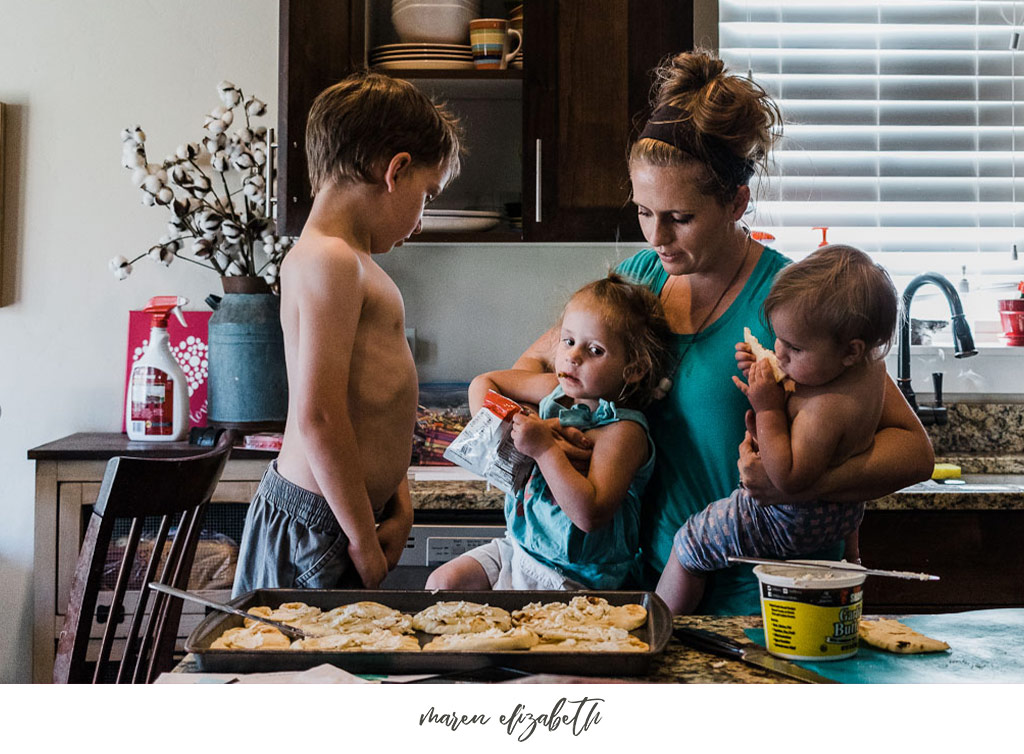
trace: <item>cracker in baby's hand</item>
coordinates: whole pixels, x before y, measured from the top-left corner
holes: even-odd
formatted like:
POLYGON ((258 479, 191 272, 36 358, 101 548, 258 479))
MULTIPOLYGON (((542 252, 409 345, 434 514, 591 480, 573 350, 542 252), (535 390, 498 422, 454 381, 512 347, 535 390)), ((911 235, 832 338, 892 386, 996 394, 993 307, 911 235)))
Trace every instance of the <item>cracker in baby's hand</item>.
POLYGON ((795 391, 795 381, 787 376, 781 367, 775 354, 772 350, 766 348, 759 343, 758 339, 754 336, 749 328, 745 326, 744 331, 744 342, 748 344, 756 361, 767 359, 772 369, 775 381, 782 384, 786 392, 791 392, 795 391))
POLYGON ((894 619, 888 619, 866 620, 862 619, 859 624, 859 635, 861 639, 870 645, 894 653, 907 654, 937 652, 949 650, 950 646, 945 642, 931 638, 918 632, 894 619))

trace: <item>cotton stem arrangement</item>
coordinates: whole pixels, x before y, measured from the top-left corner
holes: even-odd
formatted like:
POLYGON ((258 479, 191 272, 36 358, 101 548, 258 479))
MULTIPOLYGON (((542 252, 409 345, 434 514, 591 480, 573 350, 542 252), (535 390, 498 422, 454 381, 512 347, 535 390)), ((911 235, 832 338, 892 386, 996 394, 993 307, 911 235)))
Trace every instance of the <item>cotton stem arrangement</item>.
POLYGON ((122 130, 122 166, 131 171, 132 182, 139 190, 145 206, 166 206, 171 214, 166 233, 152 246, 132 259, 120 255, 109 260, 110 269, 119 280, 130 276, 134 264, 146 256, 167 266, 179 258, 212 270, 222 276, 261 276, 271 285, 276 284, 282 259, 293 239, 277 235, 274 221, 264 211, 267 187, 264 173, 269 154, 266 127, 254 125, 253 121, 267 114, 266 104, 254 96, 246 98, 240 88, 225 80, 216 87, 222 104, 205 116, 203 127, 205 134, 199 142, 185 142, 161 162, 149 162, 146 150, 146 135, 139 125, 122 130), (236 109, 243 123, 236 125, 236 109))

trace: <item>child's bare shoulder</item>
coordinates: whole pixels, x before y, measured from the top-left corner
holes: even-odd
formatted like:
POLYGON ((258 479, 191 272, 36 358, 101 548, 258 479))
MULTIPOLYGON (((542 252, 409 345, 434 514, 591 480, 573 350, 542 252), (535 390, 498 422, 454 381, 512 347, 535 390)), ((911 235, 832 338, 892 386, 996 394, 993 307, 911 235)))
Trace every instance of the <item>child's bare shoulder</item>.
POLYGON ((339 276, 349 278, 360 275, 362 268, 362 256, 341 238, 321 234, 303 235, 289 251, 282 264, 282 281, 295 280, 303 287, 323 284, 339 276))

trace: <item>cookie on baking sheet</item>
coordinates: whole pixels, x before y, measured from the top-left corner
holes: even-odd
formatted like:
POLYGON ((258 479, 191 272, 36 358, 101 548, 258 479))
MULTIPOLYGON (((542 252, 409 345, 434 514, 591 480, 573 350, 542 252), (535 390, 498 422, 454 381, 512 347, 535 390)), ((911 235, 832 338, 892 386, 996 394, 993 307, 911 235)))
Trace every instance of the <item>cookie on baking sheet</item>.
POLYGON ((870 645, 890 652, 904 654, 939 652, 951 649, 947 643, 927 636, 894 619, 884 619, 868 620, 862 619, 859 623, 859 635, 861 639, 870 645))
POLYGON ((376 629, 387 630, 396 633, 412 633, 412 616, 377 602, 369 601, 362 601, 340 606, 320 614, 310 626, 318 634, 322 631, 334 633, 371 632, 376 629))
POLYGON ((423 651, 503 651, 526 650, 538 644, 539 639, 535 633, 523 627, 517 627, 506 630, 495 628, 473 633, 453 633, 438 635, 423 647, 423 651))
POLYGON ((420 643, 414 636, 400 634, 381 629, 365 632, 334 633, 329 635, 295 640, 290 645, 291 649, 300 650, 354 652, 413 652, 420 651, 420 643))
MULTIPOLYGON (((314 621, 321 613, 320 608, 307 605, 301 602, 293 602, 289 603, 282 603, 277 609, 273 609, 268 606, 256 606, 248 608, 247 612, 260 617, 299 627, 306 623, 314 621)), ((256 622, 245 618, 245 625, 248 626, 256 622)))
POLYGON ((552 642, 545 641, 532 647, 530 651, 590 652, 647 652, 651 650, 649 644, 626 632, 624 636, 594 640, 569 638, 562 641, 552 642))
POLYGON ((511 628, 511 615, 504 609, 488 605, 464 601, 440 601, 413 615, 412 624, 415 629, 433 634, 477 633, 495 628, 505 631, 511 628))
POLYGON ((614 606, 602 597, 581 595, 572 598, 569 602, 531 603, 512 613, 512 617, 516 625, 525 625, 535 629, 574 626, 611 626, 629 631, 643 626, 647 619, 647 610, 640 604, 630 604, 614 606))
POLYGON ((252 650, 287 649, 292 641, 275 627, 253 621, 250 626, 230 628, 223 632, 211 645, 210 649, 237 649, 252 650))

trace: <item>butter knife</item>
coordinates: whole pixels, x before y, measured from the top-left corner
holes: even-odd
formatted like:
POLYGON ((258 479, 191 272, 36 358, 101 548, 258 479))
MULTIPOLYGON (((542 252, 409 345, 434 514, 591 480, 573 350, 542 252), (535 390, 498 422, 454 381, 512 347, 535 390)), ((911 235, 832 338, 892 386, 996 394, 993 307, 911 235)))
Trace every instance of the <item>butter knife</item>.
POLYGON ((742 563, 789 566, 799 566, 814 569, 855 572, 859 574, 926 581, 940 581, 940 576, 918 572, 886 570, 865 568, 857 564, 845 563, 834 563, 826 564, 800 560, 777 560, 749 557, 728 556, 729 563, 742 563))
POLYGON ((224 612, 236 615, 274 627, 286 635, 295 638, 313 638, 311 634, 307 633, 300 629, 290 625, 251 614, 240 609, 208 599, 194 593, 174 588, 159 582, 150 582, 150 588, 184 600, 188 600, 224 612))
POLYGON ((741 643, 719 634, 703 629, 677 627, 673 629, 673 636, 682 643, 695 649, 731 659, 737 660, 807 683, 833 684, 837 682, 789 661, 772 655, 765 649, 754 643, 741 643))

